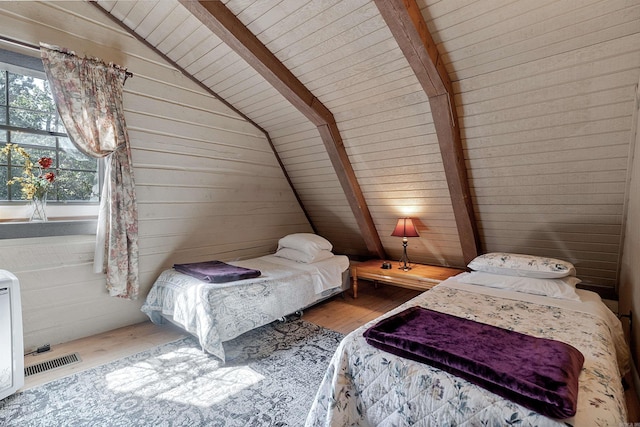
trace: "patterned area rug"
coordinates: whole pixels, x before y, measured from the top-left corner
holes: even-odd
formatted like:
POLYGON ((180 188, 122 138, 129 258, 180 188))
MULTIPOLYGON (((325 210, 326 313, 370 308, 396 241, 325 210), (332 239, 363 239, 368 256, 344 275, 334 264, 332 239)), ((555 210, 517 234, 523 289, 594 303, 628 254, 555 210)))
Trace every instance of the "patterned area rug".
POLYGON ((249 332, 225 344, 228 362, 223 366, 215 357, 202 353, 196 339, 189 337, 16 394, 0 401, 0 426, 160 426, 302 426, 330 359, 343 335, 300 320, 284 322, 276 322, 249 332))

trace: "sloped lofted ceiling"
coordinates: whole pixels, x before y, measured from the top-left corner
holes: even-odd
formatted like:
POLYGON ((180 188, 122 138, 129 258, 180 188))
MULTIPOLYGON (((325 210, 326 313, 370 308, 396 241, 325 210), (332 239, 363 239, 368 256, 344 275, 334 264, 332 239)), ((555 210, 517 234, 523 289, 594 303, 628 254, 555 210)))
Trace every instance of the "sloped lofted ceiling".
MULTIPOLYGON (((612 288, 616 284, 624 215, 629 146, 633 138, 634 93, 640 71, 640 5, 622 0, 587 0, 579 2, 512 0, 418 0, 417 4, 452 84, 459 129, 482 251, 509 251, 553 256, 574 261, 583 280, 612 288)), ((408 216, 418 219, 421 238, 409 239, 411 261, 463 267, 465 260, 429 99, 374 0, 229 0, 222 3, 334 117, 341 140, 382 247, 391 258, 400 257, 401 239, 389 236, 398 217, 408 216)), ((316 231, 331 240, 338 252, 363 256, 373 253, 326 147, 317 126, 237 53, 178 0, 156 1, 97 1, 99 6, 267 132, 316 231)))

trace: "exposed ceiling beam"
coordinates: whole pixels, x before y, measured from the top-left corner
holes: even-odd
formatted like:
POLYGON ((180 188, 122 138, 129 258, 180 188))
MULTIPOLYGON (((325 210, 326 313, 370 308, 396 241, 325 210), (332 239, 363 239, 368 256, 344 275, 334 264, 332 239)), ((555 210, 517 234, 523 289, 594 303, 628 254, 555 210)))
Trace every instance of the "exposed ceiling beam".
POLYGON ((291 72, 254 34, 250 32, 238 18, 220 1, 179 0, 189 11, 248 63, 313 123, 317 126, 321 137, 346 196, 368 249, 375 256, 385 259, 386 255, 368 208, 345 149, 333 115, 291 72))
POLYGON ((118 25, 141 43, 161 57, 179 71, 186 77, 222 103, 254 126, 264 134, 274 155, 297 202, 315 234, 317 231, 303 203, 290 178, 268 132, 239 110, 232 105, 178 64, 121 21, 114 16, 94 0, 88 2, 93 5, 113 22, 118 25))
POLYGON ((429 99, 431 110, 442 157, 464 259, 467 264, 480 253, 480 241, 469 187, 452 87, 448 74, 442 63, 437 47, 432 38, 419 8, 414 0, 374 0, 378 8, 413 70, 429 99))

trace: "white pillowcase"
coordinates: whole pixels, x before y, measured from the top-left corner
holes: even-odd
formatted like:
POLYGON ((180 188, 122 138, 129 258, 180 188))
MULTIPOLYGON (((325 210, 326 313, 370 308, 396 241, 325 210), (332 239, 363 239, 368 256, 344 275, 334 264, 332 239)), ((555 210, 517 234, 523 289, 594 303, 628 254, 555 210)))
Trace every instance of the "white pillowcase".
POLYGON ((472 272, 458 275, 455 280, 465 283, 509 290, 531 294, 547 296, 554 298, 581 301, 575 290, 575 286, 582 280, 572 276, 557 279, 537 278, 524 277, 494 274, 482 272, 472 272))
POLYGON ((496 252, 485 254, 477 257, 468 264, 468 268, 473 270, 506 275, 537 278, 560 278, 568 276, 575 276, 576 273, 574 265, 569 262, 553 258, 543 257, 521 254, 496 252))
POLYGON ((334 256, 333 252, 326 250, 319 250, 316 254, 311 254, 294 249, 290 248, 282 248, 277 250, 277 252, 273 255, 280 257, 299 262, 304 263, 312 263, 330 258, 334 256))
POLYGON ((316 254, 322 250, 332 251, 332 244, 324 238, 318 235, 310 233, 296 233, 285 236, 278 241, 278 249, 285 248, 295 249, 302 252, 312 255, 316 254))

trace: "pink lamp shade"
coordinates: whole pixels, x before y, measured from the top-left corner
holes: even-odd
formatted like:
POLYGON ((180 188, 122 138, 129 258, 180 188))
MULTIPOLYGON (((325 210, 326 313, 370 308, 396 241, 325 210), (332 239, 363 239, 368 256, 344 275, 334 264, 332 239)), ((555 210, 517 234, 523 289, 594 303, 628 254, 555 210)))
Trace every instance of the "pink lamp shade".
POLYGON ((411 218, 399 218, 395 228, 390 236, 401 237, 420 237, 413 222, 411 218))

